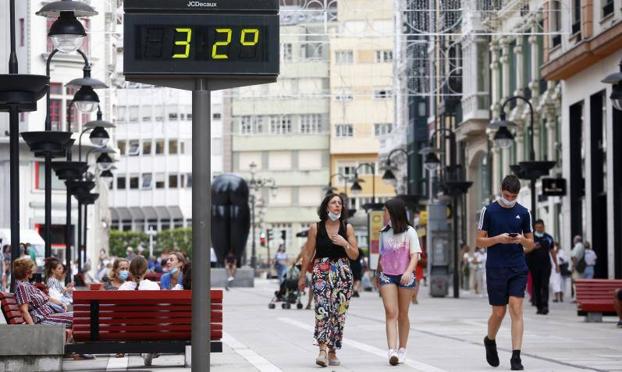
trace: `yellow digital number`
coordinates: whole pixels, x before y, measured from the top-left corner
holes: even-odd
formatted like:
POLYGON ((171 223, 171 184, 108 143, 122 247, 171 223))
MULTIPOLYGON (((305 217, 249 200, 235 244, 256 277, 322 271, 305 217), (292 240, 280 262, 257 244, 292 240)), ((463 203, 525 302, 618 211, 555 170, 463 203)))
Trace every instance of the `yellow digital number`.
POLYGON ((192 29, 190 28, 175 28, 176 32, 181 33, 186 33, 186 40, 183 40, 175 41, 175 45, 178 46, 185 46, 185 52, 183 53, 178 53, 173 55, 172 57, 175 58, 188 58, 190 53, 190 45, 192 34, 192 29))
POLYGON ((258 43, 259 35, 259 30, 257 29, 242 29, 241 36, 241 45, 246 46, 254 46, 258 43), (253 35, 252 36, 252 41, 248 41, 246 40, 247 34, 253 35))
POLYGON ((226 40, 218 41, 213 44, 212 50, 212 54, 211 54, 213 59, 228 59, 228 56, 225 54, 218 54, 218 48, 226 46, 231 43, 232 35, 232 28, 217 28, 216 31, 217 34, 226 34, 226 40))

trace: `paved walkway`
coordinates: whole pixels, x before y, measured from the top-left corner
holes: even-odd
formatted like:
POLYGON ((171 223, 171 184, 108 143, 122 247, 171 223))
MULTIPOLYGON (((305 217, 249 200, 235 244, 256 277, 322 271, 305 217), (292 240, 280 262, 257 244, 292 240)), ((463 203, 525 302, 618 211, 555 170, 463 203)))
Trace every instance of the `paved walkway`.
MULTIPOLYGON (((504 323, 498 337, 501 365, 497 370, 487 366, 482 345, 489 308, 486 299, 463 292, 461 299, 427 297, 424 287, 420 304, 411 307, 411 328, 407 363, 393 368, 387 364, 383 308, 377 293, 362 293, 360 297, 352 300, 345 331, 344 347, 339 354, 343 366, 327 368, 326 371, 375 371, 393 369, 431 372, 450 371, 481 371, 508 370, 511 352, 509 315, 504 323)), ((304 310, 268 309, 267 305, 276 286, 275 281, 257 280, 255 288, 235 288, 225 293, 224 352, 211 355, 211 371, 318 371, 313 361, 318 350, 312 344, 313 312, 304 310)), ((535 315, 535 308, 525 306, 525 335, 523 351, 523 363, 528 371, 622 371, 622 330, 616 328, 614 317, 605 317, 603 323, 586 323, 576 315, 576 307, 570 303, 553 304, 549 316, 535 315)), ((125 358, 108 358, 102 355, 93 361, 65 361, 64 370, 130 371, 190 371, 184 365, 184 358, 180 355, 164 355, 154 360, 151 369, 144 368, 141 357, 133 355, 125 358)))

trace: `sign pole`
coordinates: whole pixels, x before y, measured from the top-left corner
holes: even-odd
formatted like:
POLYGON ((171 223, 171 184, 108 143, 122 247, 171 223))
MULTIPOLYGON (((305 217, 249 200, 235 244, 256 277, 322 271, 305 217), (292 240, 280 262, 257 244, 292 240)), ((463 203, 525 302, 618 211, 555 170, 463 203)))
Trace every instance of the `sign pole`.
POLYGON ((192 151, 192 172, 193 176, 192 209, 192 259, 193 263, 192 278, 192 354, 191 359, 193 371, 210 371, 210 315, 211 307, 210 284, 211 210, 211 171, 210 167, 211 143, 210 125, 211 117, 211 97, 207 79, 200 79, 195 81, 195 88, 192 94, 192 106, 193 110, 192 127, 193 138, 192 151))

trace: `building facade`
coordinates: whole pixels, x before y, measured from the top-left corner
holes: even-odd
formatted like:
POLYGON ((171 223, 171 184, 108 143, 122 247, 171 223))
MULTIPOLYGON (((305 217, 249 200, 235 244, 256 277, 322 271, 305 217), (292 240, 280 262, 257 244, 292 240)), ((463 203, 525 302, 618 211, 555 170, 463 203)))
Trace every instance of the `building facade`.
POLYGON ((563 34, 545 39, 542 72, 542 77, 550 81, 559 81, 561 86, 561 99, 559 107, 559 138, 563 161, 560 172, 567 183, 568 190, 559 211, 562 222, 560 239, 564 247, 570 247, 572 236, 581 235, 590 242, 598 257, 594 277, 609 278, 622 278, 622 217, 620 213, 622 181, 620 170, 622 163, 622 149, 613 145, 622 143, 622 112, 613 108, 609 99, 612 86, 601 82, 606 76, 619 70, 622 57, 622 5, 619 1, 607 0, 574 0, 569 2, 551 1, 546 3, 548 17, 544 17, 544 27, 550 31, 563 30, 563 34))
MULTIPOLYGON (((255 246, 260 247, 260 232, 272 229, 273 239, 270 245, 272 257, 278 245, 284 244, 291 258, 297 255, 305 239, 294 236, 318 220, 317 209, 323 197, 323 189, 328 182, 329 174, 329 100, 327 96, 328 78, 328 47, 324 29, 324 19, 320 13, 305 11, 300 6, 281 6, 281 57, 280 74, 277 83, 241 88, 231 91, 231 128, 232 170, 250 181, 252 169, 256 178, 273 179, 278 189, 274 194, 268 187, 253 192, 255 196, 255 233, 250 233, 248 245, 252 246, 252 236, 256 238, 255 246)), ((268 249, 262 247, 257 250, 258 263, 267 262, 268 249)))
MULTIPOLYGON (((386 138, 395 128, 395 98, 393 72, 394 42, 394 0, 373 1, 369 0, 353 0, 338 3, 338 23, 329 31, 330 61, 330 174, 334 176, 332 183, 337 188, 337 192, 344 192, 349 195, 350 207, 358 211, 350 220, 354 226, 359 246, 366 247, 368 234, 367 217, 363 205, 373 202, 383 202, 396 194, 393 186, 382 181, 382 174, 379 160, 380 140, 386 138), (362 188, 359 194, 352 194, 351 187, 356 172, 362 188), (347 185, 345 191, 344 181, 347 185)), ((405 136, 404 126, 398 130, 405 136)))

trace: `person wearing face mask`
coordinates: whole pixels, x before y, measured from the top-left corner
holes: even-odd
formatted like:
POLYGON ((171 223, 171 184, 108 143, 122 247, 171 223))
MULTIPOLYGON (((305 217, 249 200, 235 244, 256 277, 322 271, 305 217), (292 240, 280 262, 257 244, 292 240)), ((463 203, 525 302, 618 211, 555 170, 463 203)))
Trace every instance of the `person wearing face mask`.
POLYGON ((545 226, 543 220, 539 219, 534 224, 534 248, 526 250, 526 259, 528 267, 533 279, 533 290, 534 302, 537 308, 537 314, 544 315, 548 314, 549 286, 552 267, 551 260, 555 265, 555 272, 559 273, 559 267, 557 263, 557 259, 554 240, 550 235, 545 232, 545 226))
POLYGON ((173 252, 168 256, 167 265, 168 270, 160 279, 160 285, 161 289, 165 290, 176 289, 182 289, 183 276, 182 269, 186 263, 186 260, 183 254, 179 252, 173 252))
POLYGON ((483 208, 480 217, 476 242, 477 246, 487 249, 486 272, 486 279, 489 302, 492 308, 488 323, 487 335, 484 339, 486 354, 486 359, 489 365, 496 367, 500 364, 495 339, 504 317, 508 306, 511 318, 512 354, 510 361, 512 370, 524 370, 520 356, 523 334, 523 302, 527 279, 528 269, 525 258, 524 250, 531 250, 534 245, 533 239, 531 215, 528 209, 518 203, 516 199, 521 187, 519 179, 513 175, 507 175, 502 182, 500 199, 483 208))
MULTIPOLYGON (((309 227, 308 238, 302 253, 302 267, 306 269, 312 264, 312 278, 309 286, 313 292, 315 305, 315 324, 314 339, 319 348, 319 353, 315 361, 316 364, 323 367, 341 365, 336 353, 341 348, 346 315, 352 294, 353 276, 348 259, 356 259, 359 254, 353 227, 347 223, 347 210, 344 206, 344 201, 341 195, 332 193, 324 198, 318 210, 320 222, 309 227)), ((300 291, 304 290, 306 280, 305 275, 300 275, 298 286, 300 291)))
POLYGON ((128 280, 129 274, 129 261, 126 259, 120 258, 122 259, 115 259, 113 264, 112 269, 108 275, 108 277, 103 279, 104 285, 104 290, 118 290, 124 282, 128 280))

